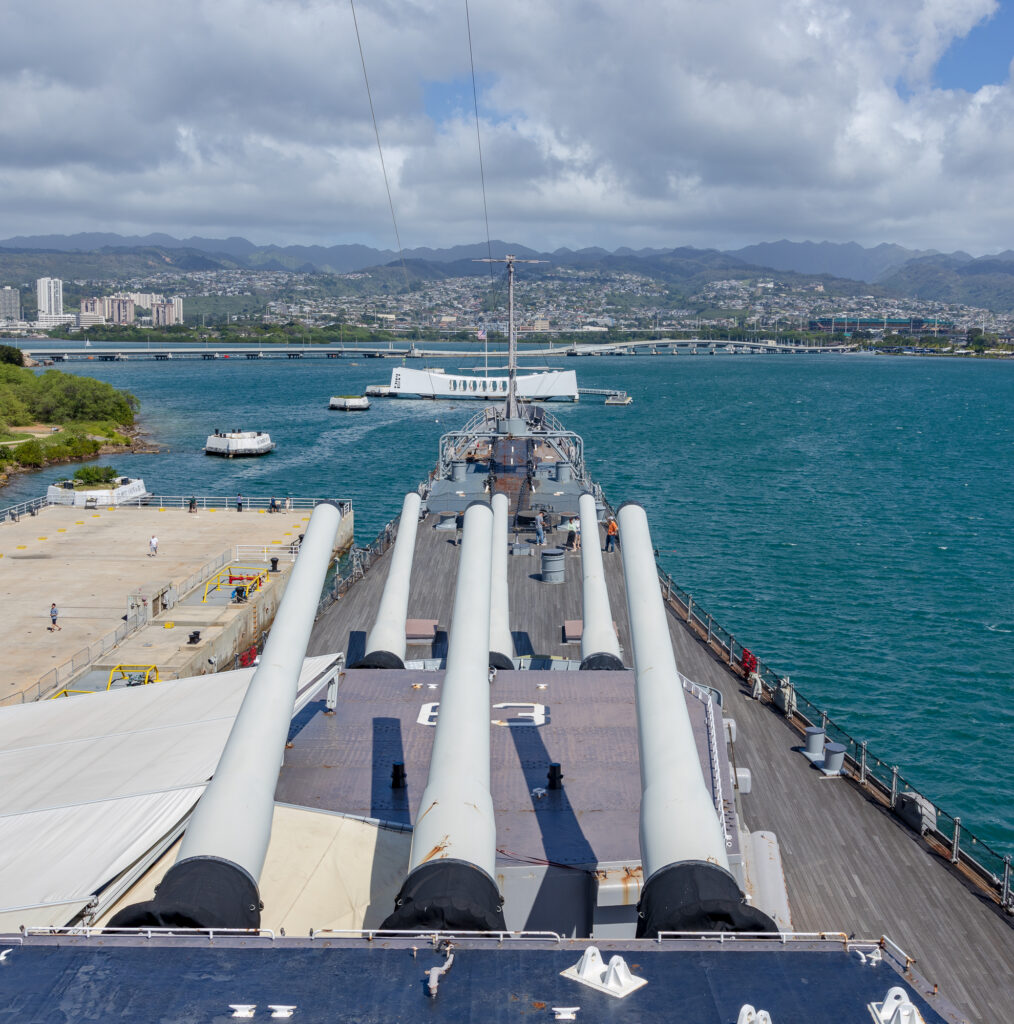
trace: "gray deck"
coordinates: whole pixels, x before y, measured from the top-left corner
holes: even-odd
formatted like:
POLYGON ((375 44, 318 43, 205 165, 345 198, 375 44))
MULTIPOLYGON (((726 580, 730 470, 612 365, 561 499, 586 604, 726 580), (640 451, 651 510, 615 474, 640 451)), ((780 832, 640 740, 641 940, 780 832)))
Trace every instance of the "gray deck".
MULTIPOLYGON (((754 792, 741 798, 745 825, 750 829, 775 831, 780 844, 794 926, 797 931, 841 931, 866 936, 887 935, 918 960, 916 969, 977 1024, 1009 1019, 1014 1001, 1014 929, 985 898, 977 894, 916 836, 845 779, 827 779, 795 751, 800 736, 769 707, 749 699, 739 680, 673 615, 669 626, 681 672, 724 693, 725 715, 738 721, 735 762, 752 770, 754 792)), ((579 644, 563 644, 563 620, 581 618, 580 554, 567 555, 567 582, 556 586, 539 583, 538 548, 532 557, 517 555, 510 558, 510 609, 517 653, 579 657, 579 644)), ((409 605, 409 617, 436 618, 446 628, 452 606, 458 549, 427 520, 419 529, 409 605)), ((309 654, 346 650, 353 662, 359 654, 380 598, 389 559, 387 555, 316 623, 309 654)), ((625 652, 629 637, 619 554, 604 555, 612 612, 625 652)), ((620 752, 609 750, 593 768, 595 783, 610 784, 609 758, 620 752)), ((550 758, 564 763, 588 744, 594 749, 595 736, 576 737, 568 755, 550 758)), ((576 814, 586 811, 577 781, 569 778, 569 792, 576 814)), ((410 648, 409 657, 429 656, 429 646, 410 648)), ((409 778, 409 787, 422 785, 423 779, 409 778)), ((636 745, 627 756, 636 767, 636 745)))

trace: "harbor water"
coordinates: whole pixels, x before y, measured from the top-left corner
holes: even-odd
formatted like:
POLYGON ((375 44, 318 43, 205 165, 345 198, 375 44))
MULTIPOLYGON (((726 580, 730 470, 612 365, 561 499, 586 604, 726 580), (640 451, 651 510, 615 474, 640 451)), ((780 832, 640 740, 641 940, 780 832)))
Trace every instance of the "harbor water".
MULTIPOLYGON (((633 499, 646 505, 660 563, 714 618, 882 759, 900 765, 906 779, 1000 852, 1014 852, 1014 775, 1008 767, 1014 736, 1014 556, 1009 538, 1014 509, 1014 364, 998 362, 863 356, 667 356, 558 359, 552 365, 577 370, 580 387, 621 387, 634 398, 630 407, 605 407, 598 398, 552 407, 567 426, 584 436, 589 467, 613 504, 633 499)), ((374 400, 370 412, 329 412, 329 395, 360 393, 368 383, 387 383, 393 362, 373 360, 234 360, 63 364, 62 370, 93 375, 132 392, 141 400, 141 425, 170 451, 102 459, 161 494, 343 497, 355 503, 357 539, 363 544, 400 509, 403 493, 432 469, 440 433, 460 426, 478 404, 374 400), (265 458, 229 461, 205 457, 201 446, 214 429, 267 429, 278 448, 265 458)), ((0 493, 0 506, 38 496, 67 466, 18 477, 0 493)), ((446 368, 476 364, 472 355, 446 368)))

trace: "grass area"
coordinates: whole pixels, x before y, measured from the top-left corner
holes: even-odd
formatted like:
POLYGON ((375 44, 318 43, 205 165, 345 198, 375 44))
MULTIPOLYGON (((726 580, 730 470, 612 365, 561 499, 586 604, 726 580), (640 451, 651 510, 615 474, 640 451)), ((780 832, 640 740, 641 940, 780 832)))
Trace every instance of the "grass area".
POLYGON ((28 469, 95 456, 104 444, 128 444, 130 440, 126 432, 133 422, 136 400, 105 382, 51 370, 38 374, 30 369, 0 363, 0 426, 7 443, 0 443, 0 471, 6 465, 28 469))

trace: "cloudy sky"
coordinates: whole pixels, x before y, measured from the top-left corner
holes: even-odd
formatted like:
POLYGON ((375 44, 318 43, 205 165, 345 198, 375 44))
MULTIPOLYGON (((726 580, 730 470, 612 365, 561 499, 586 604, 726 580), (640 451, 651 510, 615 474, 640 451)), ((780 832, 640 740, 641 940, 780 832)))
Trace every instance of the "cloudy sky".
MULTIPOLYGON (((1014 0, 469 0, 491 235, 540 248, 692 245, 726 247, 774 239, 882 242, 979 254, 1014 247, 1014 0)), ((348 0, 13 0, 5 7, 0 89, 0 236, 95 231, 245 236, 261 244, 361 242, 393 249, 395 243, 348 0)), ((403 246, 477 242, 485 237, 463 0, 357 0, 356 11, 403 246)))

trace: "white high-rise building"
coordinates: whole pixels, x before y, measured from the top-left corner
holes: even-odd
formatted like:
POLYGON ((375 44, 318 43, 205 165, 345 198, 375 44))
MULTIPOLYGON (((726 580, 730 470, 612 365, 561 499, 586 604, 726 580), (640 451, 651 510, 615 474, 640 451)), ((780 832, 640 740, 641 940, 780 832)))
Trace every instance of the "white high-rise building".
POLYGON ((36 285, 37 294, 38 312, 40 319, 45 315, 58 316, 63 315, 63 302, 62 279, 44 277, 37 280, 36 285))
POLYGON ((20 318, 20 290, 6 286, 0 290, 0 321, 18 321, 20 318))

